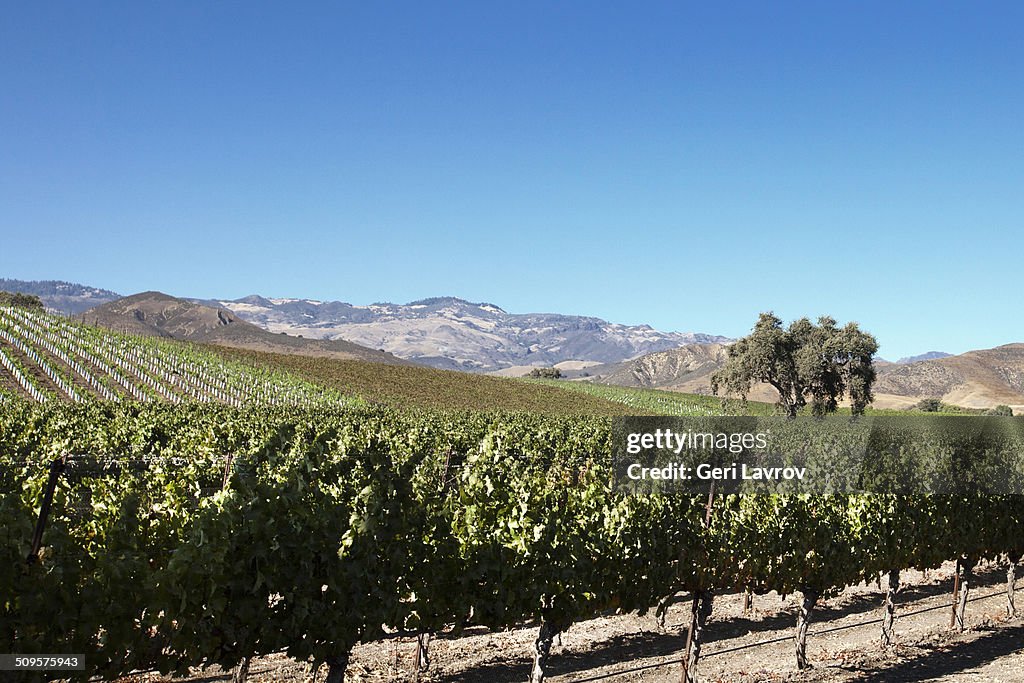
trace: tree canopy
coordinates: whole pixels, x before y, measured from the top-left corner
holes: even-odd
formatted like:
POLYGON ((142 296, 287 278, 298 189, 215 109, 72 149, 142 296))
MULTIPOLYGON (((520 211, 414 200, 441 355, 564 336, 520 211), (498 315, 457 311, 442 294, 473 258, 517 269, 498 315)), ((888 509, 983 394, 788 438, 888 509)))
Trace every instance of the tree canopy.
POLYGON ((42 300, 36 295, 14 292, 0 291, 0 306, 6 307, 10 306, 19 308, 36 309, 41 311, 45 308, 42 300))
POLYGON ((553 367, 547 367, 543 368, 534 368, 525 376, 531 378, 560 379, 562 376, 560 369, 553 367))
POLYGON ((781 319, 770 312, 761 314, 751 333, 730 346, 726 365, 712 376, 712 392, 717 395, 721 391, 740 395, 745 399, 754 383, 766 383, 778 390, 780 407, 792 417, 809 402, 815 415, 823 415, 837 410, 839 400, 848 395, 853 414, 861 414, 873 398, 871 391, 876 375, 872 359, 879 346, 873 336, 860 330, 857 324, 852 322, 840 328, 832 317, 819 317, 816 325, 806 318, 794 321, 785 329, 781 319))

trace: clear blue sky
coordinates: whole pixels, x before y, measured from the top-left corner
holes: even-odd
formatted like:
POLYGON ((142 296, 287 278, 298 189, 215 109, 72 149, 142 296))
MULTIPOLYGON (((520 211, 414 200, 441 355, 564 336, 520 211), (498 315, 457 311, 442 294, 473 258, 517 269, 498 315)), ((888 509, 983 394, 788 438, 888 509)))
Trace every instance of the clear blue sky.
POLYGON ((1024 225, 1024 5, 1017 3, 811 3, 301 3, 7 3, 0 26, 0 277, 72 280, 128 293, 152 288, 183 296, 237 297, 252 293, 369 303, 448 295, 495 303, 512 312, 552 311, 594 315, 618 322, 740 336, 768 308, 785 318, 823 314, 859 322, 881 340, 883 356, 894 358, 935 348, 955 352, 1024 340, 1021 278, 1024 225))

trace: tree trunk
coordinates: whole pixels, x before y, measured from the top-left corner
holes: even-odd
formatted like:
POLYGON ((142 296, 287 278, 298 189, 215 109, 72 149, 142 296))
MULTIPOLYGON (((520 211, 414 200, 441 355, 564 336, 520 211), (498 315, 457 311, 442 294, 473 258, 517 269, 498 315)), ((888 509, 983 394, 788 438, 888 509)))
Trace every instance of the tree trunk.
POLYGON ((543 683, 544 679, 547 674, 546 669, 547 662, 556 632, 549 622, 542 620, 538 636, 535 642, 534 653, 534 660, 530 679, 530 683, 543 683))
POLYGON ((1006 588, 1007 594, 1007 614, 1009 618, 1014 618, 1017 613, 1015 605, 1015 596, 1016 564, 1008 554, 1006 558, 1007 564, 1007 570, 1006 574, 1007 580, 1006 588))
POLYGON ((431 636, 429 632, 417 634, 417 645, 415 667, 415 672, 424 672, 428 670, 430 665, 429 652, 429 648, 431 636))
POLYGON ((957 559, 954 575, 954 581, 952 599, 952 605, 950 614, 949 627, 951 630, 955 627, 957 614, 957 609, 959 600, 959 596, 961 573, 961 560, 957 559))
POLYGON ((329 666, 327 677, 325 683, 344 683, 345 673, 348 664, 349 656, 349 652, 347 651, 342 654, 327 660, 328 668, 329 666))
POLYGON ((232 683, 246 683, 251 661, 250 657, 244 657, 236 668, 234 669, 232 677, 232 683))
POLYGON ((670 601, 674 595, 669 595, 660 599, 656 607, 655 618, 658 629, 662 630, 665 628, 668 610, 670 601))
POLYGON ((966 561, 960 561, 957 567, 960 586, 955 616, 955 630, 962 632, 966 630, 966 626, 965 617, 970 585, 974 563, 966 561))
POLYGON ((892 643, 894 634, 895 612, 895 599, 900 587, 900 569, 892 569, 889 574, 882 628, 881 640, 884 647, 889 647, 892 643))
POLYGON ((683 666, 680 679, 681 683, 697 683, 697 669, 702 646, 705 626, 713 610, 713 595, 711 591, 703 590, 695 592, 692 605, 691 624, 688 634, 686 647, 683 659, 683 666))
POLYGON ((797 662, 798 667, 801 671, 809 667, 806 655, 806 640, 812 612, 819 596, 819 592, 817 590, 805 587, 802 591, 803 595, 797 622, 796 648, 797 662))

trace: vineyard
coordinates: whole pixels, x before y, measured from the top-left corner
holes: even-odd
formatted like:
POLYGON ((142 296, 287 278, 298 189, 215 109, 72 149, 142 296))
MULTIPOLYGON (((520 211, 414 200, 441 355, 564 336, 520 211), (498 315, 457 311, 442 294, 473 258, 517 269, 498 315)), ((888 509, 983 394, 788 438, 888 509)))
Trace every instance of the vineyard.
POLYGON ((652 389, 643 389, 602 384, 590 382, 543 379, 524 379, 523 381, 534 384, 561 388, 565 390, 596 397, 627 406, 631 414, 678 416, 708 416, 726 414, 738 414, 769 415, 774 413, 774 405, 752 401, 743 402, 737 399, 729 399, 725 401, 716 397, 652 389))
MULTIPOLYGON (((243 678, 251 657, 282 652, 295 660, 326 665, 329 682, 341 681, 354 645, 397 635, 420 636, 425 662, 431 633, 459 633, 470 627, 500 629, 530 621, 538 625, 532 680, 544 680, 553 640, 576 621, 611 610, 663 613, 671 596, 685 591, 693 602, 689 638, 680 648, 690 681, 695 679, 705 627, 717 595, 733 592, 802 594, 796 627, 796 666, 805 668, 808 625, 818 601, 850 585, 888 575, 890 590, 881 618, 884 640, 893 641, 900 571, 958 561, 957 626, 963 628, 973 569, 983 558, 1008 566, 1008 612, 1013 610, 1014 567, 1024 552, 1024 498, 980 492, 956 477, 942 494, 700 495, 680 489, 625 492, 612 485, 613 432, 611 419, 496 413, 417 412, 365 407, 337 408, 118 401, 33 403, 11 399, 0 414, 0 596, 0 649, 20 653, 85 652, 88 674, 108 679, 136 670, 186 673, 190 668, 220 664, 243 678)), ((949 451, 948 432, 924 429, 891 444, 902 455, 949 451)), ((1020 421, 1005 421, 1005 448, 1020 454, 1024 440, 1020 421)), ((796 425, 786 439, 806 438, 796 425)))
POLYGON ((58 316, 17 307, 0 307, 0 401, 20 397, 42 403, 55 400, 82 402, 94 400, 180 403, 185 402, 209 402, 237 406, 256 404, 308 406, 345 403, 341 395, 275 370, 254 368, 175 342, 130 336, 75 323, 58 316))

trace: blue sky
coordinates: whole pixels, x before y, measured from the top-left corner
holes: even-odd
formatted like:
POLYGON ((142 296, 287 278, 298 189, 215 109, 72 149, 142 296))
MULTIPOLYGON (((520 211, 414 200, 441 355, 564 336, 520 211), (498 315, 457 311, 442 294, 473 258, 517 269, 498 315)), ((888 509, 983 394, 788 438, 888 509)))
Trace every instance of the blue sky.
POLYGON ((240 297, 252 293, 369 303, 448 295, 495 303, 512 312, 558 311, 676 330, 743 335, 763 309, 787 318, 825 314, 859 323, 878 337, 889 358, 936 349, 958 352, 1024 340, 1020 307, 1024 192, 1024 53, 1018 44, 1024 9, 1020 3, 328 3, 59 3, 8 4, 0 25, 0 277, 71 280, 131 293, 152 288, 184 296, 240 297))

